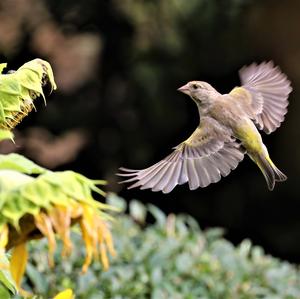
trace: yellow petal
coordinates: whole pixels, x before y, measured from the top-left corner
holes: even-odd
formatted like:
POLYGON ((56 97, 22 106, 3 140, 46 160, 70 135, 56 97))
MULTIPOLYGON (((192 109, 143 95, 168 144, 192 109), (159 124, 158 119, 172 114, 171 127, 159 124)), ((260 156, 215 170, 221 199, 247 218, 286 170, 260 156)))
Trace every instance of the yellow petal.
POLYGON ((72 219, 76 219, 80 217, 83 213, 83 209, 81 205, 77 202, 76 201, 72 201, 71 204, 70 209, 71 207, 71 217, 72 219))
POLYGON ((82 237, 85 243, 86 251, 85 261, 83 266, 82 268, 82 272, 85 273, 91 263, 94 249, 93 246, 93 241, 90 234, 89 234, 87 229, 86 224, 82 218, 79 222, 81 229, 82 233, 82 237))
POLYGON ((101 243, 100 246, 100 255, 102 264, 105 271, 107 271, 109 268, 109 261, 107 256, 106 249, 104 243, 101 243))
POLYGON ((102 219, 99 214, 97 210, 90 206, 86 204, 81 204, 82 208, 82 214, 79 222, 81 229, 82 233, 82 237, 85 243, 86 251, 86 255, 84 264, 82 268, 82 272, 86 272, 91 262, 93 257, 97 259, 100 257, 104 270, 108 270, 109 266, 109 262, 107 254, 107 248, 111 255, 115 255, 112 238, 109 230, 106 224, 102 219))
POLYGON ((72 299, 74 298, 73 291, 71 289, 67 289, 63 291, 56 295, 53 299, 72 299))
POLYGON ((97 247, 99 240, 98 241, 97 226, 97 216, 95 210, 91 207, 87 205, 84 204, 82 205, 83 209, 82 222, 85 228, 86 232, 86 233, 90 239, 91 244, 93 253, 96 258, 97 255, 97 247))
POLYGON ((48 240, 49 251, 48 258, 50 267, 54 267, 54 262, 53 257, 56 246, 55 235, 53 231, 53 230, 50 218, 44 213, 39 213, 41 214, 35 215, 35 223, 37 227, 40 231, 48 240))
POLYGON ((13 278, 15 282, 17 287, 20 288, 22 278, 24 274, 27 262, 28 256, 27 248, 26 247, 26 243, 22 243, 13 248, 12 254, 10 262, 10 271, 13 278))
POLYGON ((0 232, 0 250, 5 248, 8 242, 8 226, 5 224, 2 228, 0 232))
MULTIPOLYGON (((8 242, 8 226, 5 224, 2 228, 0 232, 0 260, 5 254, 5 248, 8 242)), ((8 268, 8 264, 2 263, 0 263, 0 271, 1 269, 3 270, 8 268)))
POLYGON ((60 205, 56 205, 53 209, 48 212, 49 217, 50 217, 52 224, 55 230, 62 240, 64 245, 63 249, 62 256, 65 256, 70 254, 72 250, 72 244, 70 238, 71 215, 71 208, 69 207, 64 206, 60 205))
POLYGON ((99 225, 99 234, 102 234, 102 237, 107 247, 109 252, 112 256, 116 256, 116 252, 114 248, 113 240, 110 232, 108 228, 107 227, 106 223, 104 221, 100 220, 99 225))

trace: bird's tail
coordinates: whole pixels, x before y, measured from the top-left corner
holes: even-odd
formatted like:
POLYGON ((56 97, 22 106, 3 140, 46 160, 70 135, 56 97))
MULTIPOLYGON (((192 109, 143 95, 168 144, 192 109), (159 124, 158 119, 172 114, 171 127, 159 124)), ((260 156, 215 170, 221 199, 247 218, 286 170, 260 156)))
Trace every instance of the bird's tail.
POLYGON ((269 190, 273 191, 275 184, 275 182, 281 182, 286 180, 287 176, 278 169, 272 161, 269 156, 264 153, 260 154, 254 156, 256 157, 252 157, 262 172, 266 180, 269 190))

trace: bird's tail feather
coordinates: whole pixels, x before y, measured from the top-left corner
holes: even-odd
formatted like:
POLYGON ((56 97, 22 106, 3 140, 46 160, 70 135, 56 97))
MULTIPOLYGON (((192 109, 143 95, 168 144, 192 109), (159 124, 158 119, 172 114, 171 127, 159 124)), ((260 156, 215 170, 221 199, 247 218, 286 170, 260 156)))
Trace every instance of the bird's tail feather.
POLYGON ((281 182, 286 180, 287 176, 278 169, 272 161, 269 156, 264 154, 260 154, 253 157, 255 161, 261 170, 266 180, 269 190, 273 190, 275 185, 275 182, 281 182))

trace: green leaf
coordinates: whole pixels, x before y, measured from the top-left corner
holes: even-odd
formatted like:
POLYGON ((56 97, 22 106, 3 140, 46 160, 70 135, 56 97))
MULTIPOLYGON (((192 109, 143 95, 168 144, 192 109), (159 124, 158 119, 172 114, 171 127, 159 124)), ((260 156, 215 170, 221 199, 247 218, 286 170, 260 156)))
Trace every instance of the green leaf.
POLYGON ((26 270, 26 274, 32 283, 35 287, 35 291, 38 293, 43 293, 47 292, 49 288, 49 284, 46 279, 46 277, 42 276, 37 269, 33 265, 29 264, 28 263, 26 270))
POLYGON ((240 244, 238 248, 239 250, 239 254, 243 257, 248 257, 251 251, 252 244, 250 240, 246 239, 244 240, 243 240, 241 244, 240 244))
POLYGON ((0 169, 6 169, 13 170, 28 174, 40 174, 46 172, 46 169, 40 166, 28 159, 21 155, 13 153, 6 155, 1 155, 0 153, 0 169))
POLYGON ((134 200, 132 200, 129 205, 129 211, 131 216, 137 221, 141 223, 144 223, 146 218, 146 214, 147 212, 146 208, 141 202, 134 200))
MULTIPOLYGON (((60 198, 54 199, 54 197, 52 194, 53 190, 55 193, 56 189, 55 187, 54 189, 41 177, 40 177, 25 185, 21 188, 20 193, 22 200, 27 202, 27 201, 32 203, 40 208, 49 208, 53 200, 54 203, 59 202, 63 202, 63 196, 60 196, 60 198)), ((59 194, 56 193, 58 196, 59 198, 59 194)))
POLYGON ((148 204, 148 209, 151 214, 152 214, 156 221, 159 226, 164 227, 166 223, 166 217, 164 213, 157 207, 151 204, 148 204))
POLYGON ((5 287, 6 286, 3 286, 0 282, 0 298, 3 299, 10 299, 12 298, 9 292, 5 287))
POLYGON ((34 215, 38 213, 41 207, 32 203, 31 201, 25 200, 20 196, 19 192, 13 192, 15 191, 8 193, 6 200, 3 204, 2 209, 0 214, 0 218, 2 217, 6 218, 8 223, 11 223, 14 227, 18 228, 18 224, 20 219, 26 214, 32 214, 34 215))
MULTIPOLYGON (((0 141, 5 139, 9 139, 13 141, 14 136, 12 132, 8 130, 2 129, 0 129, 0 141)), ((0 121, 2 119, 1 115, 0 117, 0 121)), ((1 110, 0 108, 0 112, 1 114, 1 110)))
MULTIPOLYGON (((1 284, 3 289, 4 287, 12 293, 14 294, 17 292, 15 283, 8 269, 1 269, 0 272, 0 293, 1 295, 1 284)), ((0 263, 3 265, 7 265, 8 268, 8 260, 5 255, 2 254, 0 258, 0 263)), ((4 298, 0 295, 0 299, 4 298)))
POLYGON ((7 67, 7 63, 1 63, 0 66, 0 74, 2 74, 3 70, 3 69, 7 67))
POLYGON ((126 210, 127 206, 127 204, 125 200, 114 193, 108 193, 107 199, 107 203, 112 206, 117 208, 120 212, 124 212, 126 210))
POLYGON ((15 77, 15 73, 11 74, 9 74, 1 75, 0 80, 1 84, 0 93, 2 97, 1 100, 5 109, 8 110, 13 110, 16 109, 9 106, 17 103, 21 104, 21 99, 17 98, 20 97, 22 93, 22 88, 19 82, 15 77), (13 95, 13 97, 10 96, 13 95))
POLYGON ((55 90, 57 88, 56 84, 54 80, 53 72, 51 66, 48 62, 41 59, 35 59, 26 63, 21 67, 20 66, 20 70, 27 70, 34 71, 40 75, 38 76, 42 76, 44 74, 46 75, 48 79, 51 86, 51 88, 55 90))

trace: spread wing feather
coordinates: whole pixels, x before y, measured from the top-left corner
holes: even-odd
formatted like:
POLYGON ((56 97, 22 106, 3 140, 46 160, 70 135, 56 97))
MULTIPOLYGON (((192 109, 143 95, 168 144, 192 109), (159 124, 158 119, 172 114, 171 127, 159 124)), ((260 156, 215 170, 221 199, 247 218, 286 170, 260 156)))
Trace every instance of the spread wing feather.
POLYGON ((244 67, 239 71, 242 87, 234 88, 230 94, 239 101, 247 113, 254 121, 259 129, 263 130, 268 134, 276 130, 284 119, 284 115, 287 113, 288 99, 287 101, 289 95, 292 90, 290 82, 277 66, 274 66, 273 62, 264 62, 258 65, 254 63, 249 66, 244 67))
POLYGON ((169 193, 177 186, 188 182, 190 190, 193 190, 199 187, 205 187, 212 183, 217 182, 223 177, 229 174, 231 170, 237 167, 238 163, 243 159, 244 151, 227 130, 220 126, 218 122, 211 118, 207 117, 202 117, 200 125, 187 140, 175 147, 173 152, 169 156, 150 167, 140 170, 133 170, 120 167, 121 173, 117 174, 129 178, 121 183, 133 183, 128 188, 150 189, 153 191, 161 191, 164 193, 169 193))

